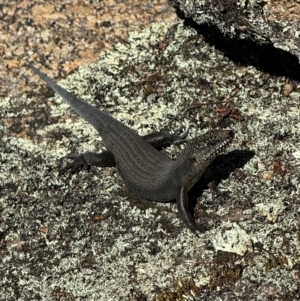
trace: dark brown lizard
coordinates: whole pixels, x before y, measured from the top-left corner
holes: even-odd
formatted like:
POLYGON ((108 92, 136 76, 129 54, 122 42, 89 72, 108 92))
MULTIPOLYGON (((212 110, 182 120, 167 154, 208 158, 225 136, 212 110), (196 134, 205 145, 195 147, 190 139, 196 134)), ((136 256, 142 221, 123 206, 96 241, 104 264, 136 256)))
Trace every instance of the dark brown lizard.
POLYGON ((101 166, 116 166, 118 171, 126 186, 129 190, 139 196, 152 201, 164 202, 176 199, 177 204, 180 215, 186 226, 193 231, 203 231, 202 227, 197 225, 188 207, 188 192, 195 183, 199 180, 215 157, 225 149, 232 140, 234 135, 232 130, 212 130, 187 142, 185 149, 180 153, 176 160, 172 160, 163 153, 154 148, 168 142, 172 142, 175 137, 166 132, 162 132, 141 137, 133 130, 105 112, 94 107, 78 97, 64 89, 39 70, 30 64, 35 73, 43 80, 71 106, 77 113, 97 130, 102 138, 107 151, 100 154, 96 154, 89 152, 85 153, 80 156, 71 156, 74 161, 61 170, 61 174, 67 170, 76 171, 84 167, 92 165, 101 166))

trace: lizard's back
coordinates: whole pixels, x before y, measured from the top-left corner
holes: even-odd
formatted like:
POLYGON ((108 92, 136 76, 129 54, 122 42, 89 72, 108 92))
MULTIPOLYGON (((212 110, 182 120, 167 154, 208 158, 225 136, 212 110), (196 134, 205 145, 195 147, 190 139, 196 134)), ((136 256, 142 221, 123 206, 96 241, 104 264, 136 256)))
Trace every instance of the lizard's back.
POLYGON ((94 107, 78 97, 61 87, 32 65, 30 66, 35 72, 42 79, 70 105, 75 111, 98 131, 103 140, 105 147, 113 153, 116 162, 117 168, 126 186, 134 193, 144 198, 156 201, 166 201, 175 199, 178 186, 177 177, 171 176, 173 172, 174 162, 164 154, 158 151, 134 131, 105 112, 94 107))

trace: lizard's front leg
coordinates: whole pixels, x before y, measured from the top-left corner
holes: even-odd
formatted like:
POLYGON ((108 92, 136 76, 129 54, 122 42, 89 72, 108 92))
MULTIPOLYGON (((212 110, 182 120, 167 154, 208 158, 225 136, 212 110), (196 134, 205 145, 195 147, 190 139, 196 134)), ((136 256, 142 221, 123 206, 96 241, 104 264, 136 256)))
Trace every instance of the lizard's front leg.
MULTIPOLYGON (((86 152, 82 154, 78 155, 71 154, 66 157, 74 161, 69 163, 63 168, 59 172, 60 176, 68 170, 72 173, 76 173, 83 169, 88 169, 92 166, 105 167, 115 167, 116 163, 113 154, 109 151, 103 151, 102 153, 86 152)), ((187 128, 183 133, 179 134, 180 130, 172 135, 168 130, 164 130, 143 136, 144 139, 154 147, 158 149, 164 146, 174 143, 182 143, 187 135, 189 129, 187 128)))
POLYGON ((78 155, 74 155, 72 154, 67 156, 67 158, 73 160, 73 161, 69 163, 63 168, 59 171, 59 175, 60 175, 64 174, 68 169, 71 173, 77 173, 81 170, 86 168, 86 170, 90 168, 90 166, 108 167, 112 167, 116 166, 116 163, 114 157, 112 153, 108 151, 104 151, 101 153, 85 152, 85 153, 78 155))
POLYGON ((185 139, 187 136, 189 131, 189 127, 185 128, 185 130, 181 133, 182 129, 185 127, 181 127, 180 129, 173 134, 166 130, 162 130, 158 132, 151 133, 144 136, 142 137, 147 140, 147 142, 157 149, 162 148, 160 147, 166 146, 171 144, 175 144, 177 145, 186 142, 185 139))
POLYGON ((218 189, 216 185, 214 173, 210 166, 208 166, 203 174, 201 178, 204 183, 206 183, 212 195, 212 197, 213 199, 217 197, 223 199, 226 194, 225 192, 225 194, 218 189))

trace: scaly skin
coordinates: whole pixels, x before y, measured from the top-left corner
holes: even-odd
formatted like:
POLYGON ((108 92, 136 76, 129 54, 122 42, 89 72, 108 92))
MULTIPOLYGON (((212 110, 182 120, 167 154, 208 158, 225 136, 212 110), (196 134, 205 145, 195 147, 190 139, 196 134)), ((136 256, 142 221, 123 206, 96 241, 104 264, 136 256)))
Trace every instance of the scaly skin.
POLYGON ((104 167, 116 166, 120 175, 128 189, 137 195, 153 201, 164 202, 176 199, 180 215, 187 227, 193 231, 202 230, 196 223, 188 207, 188 198, 187 193, 190 189, 200 178, 217 155, 224 150, 233 138, 233 132, 229 130, 217 130, 211 131, 188 142, 186 147, 176 160, 172 160, 164 154, 158 151, 155 147, 159 147, 164 144, 182 140, 184 136, 171 135, 167 132, 162 132, 141 137, 134 131, 105 112, 94 107, 58 85, 47 76, 30 64, 32 70, 69 104, 71 108, 95 128, 103 139, 104 144, 108 151, 98 154, 88 152, 80 156, 69 156, 75 160, 61 171, 63 174, 66 170, 77 171, 86 166, 93 165, 104 167))

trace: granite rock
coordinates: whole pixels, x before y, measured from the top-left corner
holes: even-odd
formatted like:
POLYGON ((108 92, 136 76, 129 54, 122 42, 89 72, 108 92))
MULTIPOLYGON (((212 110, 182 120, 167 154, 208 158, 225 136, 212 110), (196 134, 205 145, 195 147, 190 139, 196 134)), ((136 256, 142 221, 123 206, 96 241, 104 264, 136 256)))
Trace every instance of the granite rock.
POLYGON ((249 39, 261 44, 271 44, 275 47, 289 52, 296 55, 300 61, 300 52, 299 48, 300 44, 299 36, 300 32, 300 1, 292 0, 202 0, 170 0, 170 3, 184 13, 185 18, 190 18, 198 24, 206 24, 212 26, 217 26, 222 33, 232 38, 249 39))

